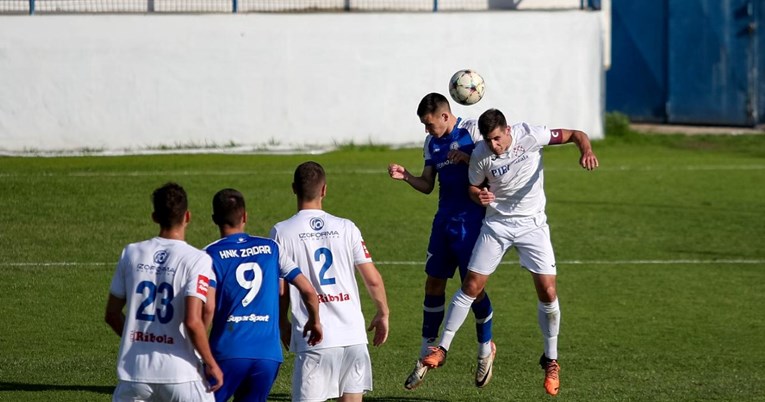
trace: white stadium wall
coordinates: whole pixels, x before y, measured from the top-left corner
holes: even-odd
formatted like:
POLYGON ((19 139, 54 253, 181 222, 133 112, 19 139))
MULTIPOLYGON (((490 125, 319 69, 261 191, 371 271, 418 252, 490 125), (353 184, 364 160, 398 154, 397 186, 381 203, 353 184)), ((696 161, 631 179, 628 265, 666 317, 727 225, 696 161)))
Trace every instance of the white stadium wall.
POLYGON ((213 15, 96 15, 0 16, 0 151, 6 153, 35 151, 132 150, 183 147, 224 147, 234 144, 252 149, 317 149, 339 144, 421 145, 425 134, 415 112, 419 101, 428 91, 446 94, 450 75, 463 67, 477 70, 486 79, 486 97, 476 105, 465 107, 453 104, 455 114, 473 118, 492 106, 504 111, 510 122, 523 120, 536 124, 585 130, 593 138, 603 138, 603 46, 600 17, 597 12, 577 11, 522 11, 414 13, 336 13, 213 15))

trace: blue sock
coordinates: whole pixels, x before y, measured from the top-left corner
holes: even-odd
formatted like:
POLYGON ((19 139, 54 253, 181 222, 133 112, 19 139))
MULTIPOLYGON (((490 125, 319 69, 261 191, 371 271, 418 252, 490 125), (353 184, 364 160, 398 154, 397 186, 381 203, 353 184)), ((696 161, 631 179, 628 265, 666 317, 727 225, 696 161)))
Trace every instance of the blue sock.
POLYGON ((474 302, 471 307, 476 319, 476 326, 477 338, 479 343, 486 343, 492 339, 492 323, 493 311, 488 294, 486 294, 482 300, 474 302))
POLYGON ((437 338, 438 336, 439 329, 443 321, 445 313, 445 295, 439 295, 433 296, 429 295, 425 295, 423 306, 422 338, 437 338))

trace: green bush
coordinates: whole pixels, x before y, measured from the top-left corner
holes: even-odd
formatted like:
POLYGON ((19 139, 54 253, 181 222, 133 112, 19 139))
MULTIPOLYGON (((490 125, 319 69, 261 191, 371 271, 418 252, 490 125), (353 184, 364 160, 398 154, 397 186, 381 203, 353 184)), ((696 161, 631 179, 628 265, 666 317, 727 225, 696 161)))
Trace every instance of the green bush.
POLYGON ((625 114, 618 112, 610 112, 606 114, 605 121, 605 129, 606 137, 619 138, 624 138, 634 134, 630 128, 630 124, 629 117, 625 114))

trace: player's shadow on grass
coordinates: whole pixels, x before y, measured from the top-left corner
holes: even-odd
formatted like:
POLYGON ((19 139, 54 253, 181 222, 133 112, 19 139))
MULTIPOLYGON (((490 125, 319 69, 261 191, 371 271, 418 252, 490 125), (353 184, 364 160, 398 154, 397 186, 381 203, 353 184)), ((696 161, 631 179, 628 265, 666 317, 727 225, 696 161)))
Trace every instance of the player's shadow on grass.
MULTIPOLYGON (((430 398, 404 397, 381 397, 365 396, 364 399, 366 401, 379 402, 421 402, 425 401, 430 402, 449 402, 446 400, 438 400, 430 398)), ((278 393, 273 393, 268 396, 268 401, 291 401, 289 394, 278 393)))
POLYGON ((433 402, 450 402, 446 400, 428 398, 408 397, 364 397, 364 401, 387 402, 420 402, 424 401, 433 402))
MULTIPOLYGON (((8 382, 0 382, 0 392, 9 391, 42 392, 40 391, 80 391, 97 393, 102 394, 112 394, 115 386, 72 385, 38 384, 19 383, 8 382)), ((424 401, 431 402, 449 402, 445 400, 436 400, 429 398, 403 397, 365 397, 363 400, 377 402, 420 402, 424 401)), ((267 401, 291 401, 290 395, 281 393, 270 394, 267 401)))
POLYGON ((0 392, 5 391, 74 391, 80 391, 97 393, 102 394, 112 394, 114 390, 114 386, 82 385, 69 385, 47 384, 34 384, 24 383, 4 382, 0 382, 0 392))

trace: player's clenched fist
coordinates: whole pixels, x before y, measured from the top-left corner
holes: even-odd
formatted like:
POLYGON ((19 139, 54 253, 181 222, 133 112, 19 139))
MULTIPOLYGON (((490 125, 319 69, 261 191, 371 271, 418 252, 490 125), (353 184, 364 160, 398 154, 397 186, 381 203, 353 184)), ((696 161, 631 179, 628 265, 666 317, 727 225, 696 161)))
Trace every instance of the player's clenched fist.
POLYGON ((403 166, 397 164, 391 163, 388 167, 388 172, 391 178, 399 180, 405 180, 406 170, 403 166))
POLYGON ((480 202, 481 205, 486 206, 488 205, 495 200, 495 197, 493 193, 486 188, 482 188, 480 192, 478 194, 478 198, 480 202))

